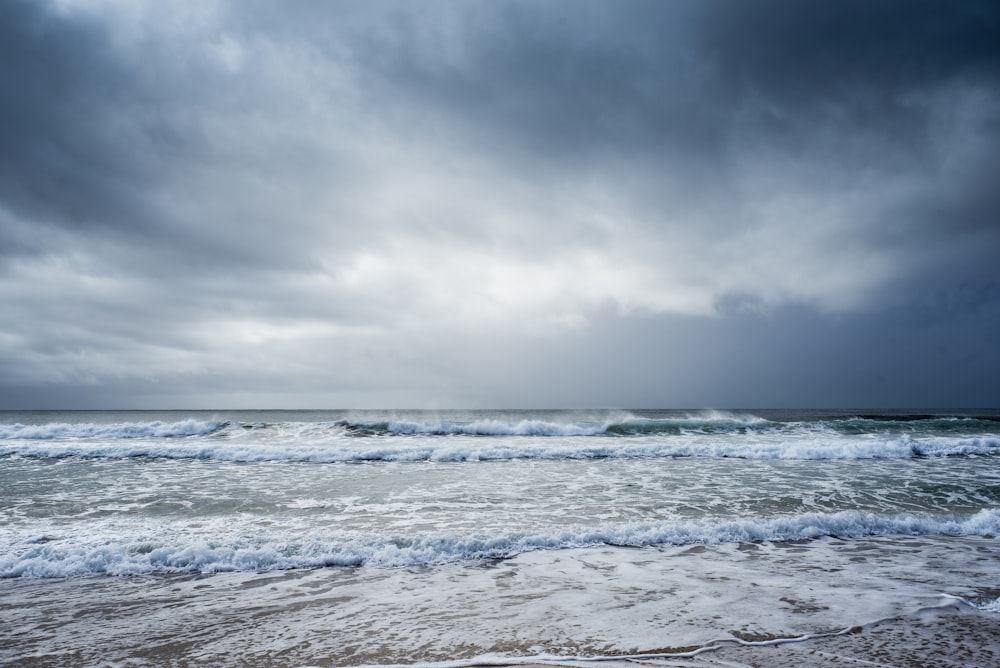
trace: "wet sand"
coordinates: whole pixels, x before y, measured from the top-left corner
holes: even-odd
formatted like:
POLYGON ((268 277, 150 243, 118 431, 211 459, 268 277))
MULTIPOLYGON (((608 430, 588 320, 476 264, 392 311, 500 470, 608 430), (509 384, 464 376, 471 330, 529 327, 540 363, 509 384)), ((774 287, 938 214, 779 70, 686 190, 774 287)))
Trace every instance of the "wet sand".
MULTIPOLYGON (((442 668, 515 666, 519 668, 538 668, 560 666, 614 667, 648 665, 653 666, 751 668, 780 668, 866 666, 889 668, 987 667, 1000 665, 1000 620, 994 615, 957 603, 926 610, 910 616, 891 618, 836 634, 802 640, 761 638, 740 634, 698 647, 662 648, 661 653, 654 650, 639 656, 592 659, 569 657, 536 659, 529 663, 510 657, 497 657, 479 661, 466 659, 434 663, 394 665, 438 666, 442 668)), ((195 631, 189 638, 175 638, 173 642, 135 648, 123 665, 134 666, 202 666, 204 657, 190 651, 199 644, 199 634, 195 631)), ((307 640, 294 651, 260 652, 248 663, 227 661, 225 657, 213 656, 213 665, 242 665, 266 667, 328 667, 344 665, 336 661, 305 660, 309 644, 307 640)), ((46 655, 21 655, 13 665, 42 668, 65 666, 112 665, 99 659, 100 651, 64 651, 46 655)), ((137 619, 137 633, 142 631, 137 619)), ((260 642, 247 637, 249 643, 260 642)))
POLYGON ((355 568, 129 577, 0 580, 0 666, 306 666, 417 665, 446 667, 533 664, 573 666, 847 666, 1000 666, 1000 545, 992 538, 906 538, 900 537, 644 549, 600 547, 524 554, 510 560, 404 569, 355 568))
POLYGON ((963 606, 956 606, 950 610, 910 617, 886 620, 846 635, 796 643, 767 647, 727 646, 687 663, 679 662, 673 665, 708 666, 767 666, 775 668, 845 666, 874 666, 906 668, 987 667, 1000 665, 1000 623, 995 616, 963 606))
POLYGON ((799 641, 787 641, 768 639, 742 644, 737 641, 724 640, 691 651, 594 662, 552 662, 519 664, 520 668, 540 668, 553 665, 598 666, 643 665, 688 667, 765 668, 840 668, 844 666, 863 666, 887 668, 987 668, 1000 665, 1000 620, 995 616, 956 602, 955 605, 922 612, 912 616, 887 619, 862 627, 856 627, 839 634, 799 641))

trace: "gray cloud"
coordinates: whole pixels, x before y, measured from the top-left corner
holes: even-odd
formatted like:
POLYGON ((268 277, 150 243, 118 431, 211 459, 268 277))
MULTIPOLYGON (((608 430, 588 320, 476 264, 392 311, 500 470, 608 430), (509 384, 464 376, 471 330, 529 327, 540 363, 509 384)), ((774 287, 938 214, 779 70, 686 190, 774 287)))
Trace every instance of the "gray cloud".
POLYGON ((730 2, 528 3, 163 3, 135 6, 67 1, 56 4, 9 2, 0 6, 0 75, 9 89, 0 110, 0 406, 322 405, 811 405, 995 403, 1000 358, 983 337, 1000 322, 995 264, 1000 245, 995 178, 1000 147, 1000 13, 994 4, 730 2))

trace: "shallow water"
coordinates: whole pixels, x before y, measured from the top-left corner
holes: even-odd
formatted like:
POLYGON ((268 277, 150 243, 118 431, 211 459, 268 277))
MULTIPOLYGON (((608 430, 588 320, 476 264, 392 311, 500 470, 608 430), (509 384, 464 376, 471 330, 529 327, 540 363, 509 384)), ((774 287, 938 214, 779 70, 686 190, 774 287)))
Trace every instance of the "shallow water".
MULTIPOLYGON (((440 662, 568 661, 646 653, 645 661, 710 663, 727 652, 776 652, 769 641, 862 628, 863 633, 806 640, 814 648, 871 639, 892 620, 905 629, 925 628, 928 613, 940 621, 939 648, 971 646, 960 628, 1000 628, 1000 469, 1000 424, 997 413, 705 412, 575 412, 378 413, 302 412, 174 413, 0 413, 0 653, 0 662, 29 665, 159 664, 276 665, 344 665, 440 662), (764 647, 720 644, 763 641, 764 647)), ((976 651, 991 652, 996 637, 975 638, 976 651)))
MULTIPOLYGON (((598 547, 534 552, 503 560, 398 568, 360 567, 237 573, 7 580, 1 583, 0 624, 5 630, 0 660, 14 664, 94 665, 99 663, 156 665, 175 660, 207 665, 348 665, 508 659, 572 661, 584 657, 687 653, 725 639, 762 640, 835 632, 897 618, 916 618, 930 608, 947 615, 976 613, 1000 628, 1000 548, 992 538, 879 538, 837 539, 655 548, 598 547)), ((1000 635, 975 640, 980 647, 995 646, 1000 635)), ((969 637, 951 638, 956 647, 969 644, 969 637)), ((809 642, 822 648, 824 638, 809 642)), ((948 645, 947 633, 936 641, 948 645)))

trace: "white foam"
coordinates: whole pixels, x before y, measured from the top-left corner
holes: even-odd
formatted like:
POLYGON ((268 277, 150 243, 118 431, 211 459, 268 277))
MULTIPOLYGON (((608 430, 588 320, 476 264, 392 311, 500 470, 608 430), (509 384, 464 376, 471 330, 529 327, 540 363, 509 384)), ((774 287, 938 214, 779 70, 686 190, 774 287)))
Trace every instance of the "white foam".
POLYGON ((811 513, 760 520, 709 520, 685 522, 630 523, 592 528, 570 527, 535 533, 486 534, 474 531, 460 532, 436 531, 405 535, 375 534, 353 531, 319 531, 289 524, 278 528, 267 526, 241 526, 230 519, 199 523, 181 522, 165 523, 158 519, 94 521, 63 536, 58 526, 32 525, 30 534, 26 529, 4 531, 0 548, 0 577, 68 577, 88 575, 119 575, 158 572, 214 572, 364 565, 393 567, 505 558, 528 552, 605 545, 636 547, 776 541, 834 536, 848 538, 878 535, 901 535, 992 536, 1000 533, 1000 510, 990 509, 965 517, 937 517, 925 515, 889 515, 852 511, 827 514, 811 513))
POLYGON ((987 601, 976 604, 975 603, 975 607, 979 609, 987 612, 996 613, 1000 613, 1000 598, 991 601, 987 601))
POLYGON ((123 439, 146 438, 171 438, 191 436, 203 436, 214 432, 225 426, 226 422, 189 420, 170 423, 161 422, 100 424, 88 423, 77 424, 65 423, 49 423, 38 425, 26 425, 18 423, 11 425, 0 425, 0 440, 43 440, 66 439, 123 439))
MULTIPOLYGON (((428 436, 405 439, 382 438, 366 439, 326 433, 322 437, 252 441, 238 438, 163 438, 168 435, 189 436, 198 429, 203 434, 214 433, 209 422, 189 426, 163 425, 154 436, 148 425, 133 438, 92 436, 11 438, 0 444, 0 456, 119 458, 144 457, 182 459, 210 459, 246 462, 275 461, 340 462, 382 461, 403 462, 426 461, 454 462, 529 459, 662 458, 667 457, 821 460, 894 459, 924 456, 1000 455, 1000 437, 953 438, 947 437, 916 439, 906 436, 895 438, 826 438, 804 435, 786 438, 772 436, 725 439, 704 435, 681 437, 648 436, 623 439, 615 437, 550 439, 546 438, 507 439, 447 438, 428 436)), ((81 434, 86 430, 75 429, 74 433, 81 434)))
POLYGON ((538 420, 522 420, 515 423, 493 420, 485 420, 468 423, 434 423, 399 421, 388 422, 387 431, 393 434, 422 434, 496 436, 589 436, 606 432, 606 425, 587 425, 571 423, 557 423, 538 420))
POLYGON ((555 422, 537 419, 526 419, 515 422, 491 419, 468 422, 418 421, 397 420, 370 422, 342 422, 348 426, 362 430, 399 435, 429 434, 436 435, 507 436, 590 436, 616 434, 624 435, 706 429, 741 429, 751 426, 776 425, 758 416, 717 411, 707 411, 666 418, 646 418, 627 413, 616 415, 608 419, 584 422, 555 422))
MULTIPOLYGON (((749 635, 775 638, 760 644, 788 641, 887 622, 907 635, 888 638, 887 648, 901 650, 927 642, 927 664, 968 642, 996 650, 985 614, 939 594, 943 591, 966 591, 995 580, 998 549, 994 540, 971 538, 906 540, 876 538, 853 541, 819 540, 804 544, 723 545, 698 551, 684 547, 649 550, 597 547, 557 552, 534 552, 501 562, 406 569, 313 569, 279 574, 247 572, 201 577, 108 578, 41 582, 6 582, 4 592, 8 626, 17 629, 18 641, 0 649, 0 662, 18 666, 44 655, 62 663, 128 665, 137 656, 171 656, 179 663, 265 665, 289 657, 293 663, 347 666, 396 664, 440 668, 479 665, 517 665, 544 659, 553 665, 636 666, 624 656, 649 665, 686 663, 678 654, 705 646, 754 644, 749 635), (197 641, 178 649, 170 640, 197 628, 197 641), (136 632, 135 619, 156 630, 158 638, 136 632)), ((819 644, 780 657, 774 650, 752 655, 765 664, 809 664, 810 650, 830 650, 819 644)), ((722 653, 707 660, 713 665, 742 657, 722 653)), ((987 660, 971 661, 976 665, 994 665, 987 660)))

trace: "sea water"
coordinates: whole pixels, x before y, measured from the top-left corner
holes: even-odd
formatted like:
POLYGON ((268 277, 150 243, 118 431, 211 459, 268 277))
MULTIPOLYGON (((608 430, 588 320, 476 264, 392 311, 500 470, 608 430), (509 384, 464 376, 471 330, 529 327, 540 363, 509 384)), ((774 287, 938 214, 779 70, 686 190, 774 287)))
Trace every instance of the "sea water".
MULTIPOLYGON (((616 660, 707 662, 723 642, 775 647, 792 638, 817 643, 890 619, 947 618, 970 614, 988 629, 1000 624, 1000 411, 284 411, 0 412, 0 661, 29 665, 143 664, 320 665, 616 660)), ((981 639, 980 652, 995 651, 995 635, 981 639)))

